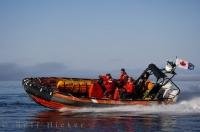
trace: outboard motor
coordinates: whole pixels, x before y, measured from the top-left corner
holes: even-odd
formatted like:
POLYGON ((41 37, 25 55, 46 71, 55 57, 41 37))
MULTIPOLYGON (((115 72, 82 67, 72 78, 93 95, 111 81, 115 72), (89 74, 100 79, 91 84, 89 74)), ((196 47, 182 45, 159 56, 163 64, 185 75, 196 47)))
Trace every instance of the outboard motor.
POLYGON ((156 98, 161 99, 165 99, 169 101, 176 102, 178 98, 178 96, 180 92, 179 88, 172 82, 170 81, 168 82, 164 85, 162 86, 156 97, 156 98))

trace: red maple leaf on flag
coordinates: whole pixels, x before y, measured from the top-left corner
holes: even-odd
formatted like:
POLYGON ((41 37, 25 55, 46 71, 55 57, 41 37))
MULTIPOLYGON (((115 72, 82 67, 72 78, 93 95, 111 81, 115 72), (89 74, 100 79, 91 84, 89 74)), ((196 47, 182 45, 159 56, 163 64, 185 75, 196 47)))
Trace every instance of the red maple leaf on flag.
POLYGON ((186 66, 186 64, 183 60, 182 62, 181 60, 180 65, 185 66, 186 66))

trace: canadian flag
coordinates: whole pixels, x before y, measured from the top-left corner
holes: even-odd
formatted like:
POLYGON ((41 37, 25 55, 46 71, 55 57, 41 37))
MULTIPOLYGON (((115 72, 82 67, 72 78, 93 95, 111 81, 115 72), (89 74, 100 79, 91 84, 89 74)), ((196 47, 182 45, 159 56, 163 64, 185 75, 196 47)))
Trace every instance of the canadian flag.
POLYGON ((184 69, 194 70, 194 65, 191 63, 183 59, 181 59, 177 58, 176 61, 176 66, 177 66, 184 69))

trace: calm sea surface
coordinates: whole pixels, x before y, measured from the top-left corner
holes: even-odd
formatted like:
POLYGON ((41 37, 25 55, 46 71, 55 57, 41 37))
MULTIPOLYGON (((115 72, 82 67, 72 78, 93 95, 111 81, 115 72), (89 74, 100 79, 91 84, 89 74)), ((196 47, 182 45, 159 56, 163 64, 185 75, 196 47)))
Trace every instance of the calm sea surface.
POLYGON ((126 131, 130 132, 139 131, 145 131, 147 132, 152 131, 154 132, 159 131, 163 132, 200 131, 200 82, 195 81, 185 82, 177 82, 181 89, 181 94, 177 104, 173 105, 163 106, 150 106, 146 107, 140 106, 128 106, 124 107, 104 108, 95 109, 93 108, 86 108, 82 109, 72 112, 63 109, 59 111, 53 111, 38 105, 30 99, 23 89, 20 81, 7 81, 3 82, 0 82, 0 131, 25 131, 29 132, 34 131, 53 131, 51 132, 60 131, 91 131, 108 132, 117 131, 122 132, 126 131))

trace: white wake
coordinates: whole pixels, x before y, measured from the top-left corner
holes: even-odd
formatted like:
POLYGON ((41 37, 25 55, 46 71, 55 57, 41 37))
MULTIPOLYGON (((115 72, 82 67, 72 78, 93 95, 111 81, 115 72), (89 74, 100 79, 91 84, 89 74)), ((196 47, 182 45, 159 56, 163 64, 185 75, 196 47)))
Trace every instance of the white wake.
MULTIPOLYGON (((140 105, 132 106, 134 105, 126 106, 113 107, 105 108, 84 108, 76 110, 70 111, 74 113, 117 113, 121 112, 125 113, 142 114, 154 114, 158 113, 173 114, 185 114, 200 113, 200 97, 196 98, 194 98, 188 101, 181 101, 175 104, 171 105, 161 105, 143 106, 138 106, 140 105)), ((66 108, 65 108, 63 108, 58 111, 62 112, 66 112, 70 110, 66 108)))

